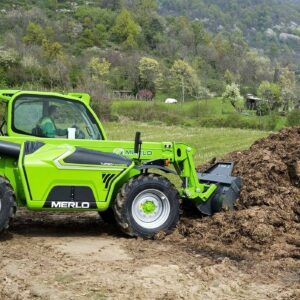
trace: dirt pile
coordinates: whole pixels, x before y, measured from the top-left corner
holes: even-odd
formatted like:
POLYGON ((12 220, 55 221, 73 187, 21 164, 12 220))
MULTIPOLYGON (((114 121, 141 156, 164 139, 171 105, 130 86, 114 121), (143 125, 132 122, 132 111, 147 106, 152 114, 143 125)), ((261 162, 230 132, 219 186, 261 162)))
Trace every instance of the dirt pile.
POLYGON ((243 183, 240 197, 236 204, 236 211, 219 213, 210 218, 191 218, 191 216, 184 217, 176 232, 170 239, 186 237, 195 250, 211 249, 216 253, 223 254, 243 259, 247 256, 267 257, 274 257, 279 258, 283 257, 300 258, 300 128, 286 129, 254 143, 249 150, 241 152, 234 152, 221 159, 235 162, 234 175, 242 177, 243 183))

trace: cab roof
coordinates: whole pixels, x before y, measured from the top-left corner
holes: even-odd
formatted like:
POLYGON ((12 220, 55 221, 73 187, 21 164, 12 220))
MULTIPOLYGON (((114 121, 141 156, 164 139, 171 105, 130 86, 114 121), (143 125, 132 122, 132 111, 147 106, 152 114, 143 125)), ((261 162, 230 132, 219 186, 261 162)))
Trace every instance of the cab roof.
POLYGON ((42 92, 32 91, 12 90, 0 90, 0 101, 9 102, 12 100, 15 95, 20 94, 42 95, 45 96, 52 96, 68 98, 74 100, 78 100, 85 103, 86 105, 90 105, 90 98, 89 94, 85 93, 67 93, 67 94, 52 92, 42 92))

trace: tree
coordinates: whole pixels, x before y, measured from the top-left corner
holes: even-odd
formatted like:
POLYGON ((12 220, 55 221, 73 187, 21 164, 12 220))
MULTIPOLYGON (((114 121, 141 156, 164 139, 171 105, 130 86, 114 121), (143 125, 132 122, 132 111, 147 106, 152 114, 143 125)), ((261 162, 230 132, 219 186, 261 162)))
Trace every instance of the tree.
POLYGON ((296 98, 295 85, 295 73, 291 71, 287 68, 283 68, 280 73, 279 78, 279 85, 281 89, 281 96, 283 104, 283 111, 287 111, 291 110, 294 106, 296 98))
POLYGON ((239 87, 236 83, 232 83, 232 84, 227 85, 225 91, 222 95, 222 98, 223 102, 229 101, 236 111, 241 112, 244 108, 245 104, 244 102, 244 98, 240 95, 240 91, 239 87))
POLYGON ((26 74, 26 76, 32 83, 38 81, 41 77, 41 66, 38 61, 37 58, 30 54, 26 55, 24 55, 22 59, 21 64, 26 74))
POLYGON ((269 111, 278 111, 282 106, 282 102, 280 86, 274 83, 271 83, 267 81, 262 81, 257 90, 257 93, 260 98, 265 102, 268 107, 269 111))
POLYGON ((65 56, 58 56, 57 58, 52 60, 51 63, 47 64, 44 68, 44 76, 43 80, 51 89, 55 87, 63 87, 68 88, 70 83, 69 80, 69 71, 70 65, 69 67, 70 58, 65 56))
POLYGON ((191 92, 193 84, 193 81, 197 80, 197 76, 195 71, 188 63, 183 60, 176 60, 173 65, 171 69, 172 83, 174 89, 178 91, 178 88, 182 89, 181 90, 182 98, 182 102, 186 101, 185 100, 186 91, 191 92))
POLYGON ((102 7, 107 8, 113 10, 117 10, 121 8, 122 4, 122 0, 101 0, 101 5, 102 7))
POLYGON ((162 76, 160 72, 160 66, 157 60, 150 58, 146 57, 142 57, 139 62, 139 90, 141 89, 145 89, 150 90, 154 95, 155 93, 157 88, 160 84, 161 78, 162 76))
POLYGON ((193 80, 191 88, 191 96, 197 100, 203 99, 206 98, 206 99, 211 96, 209 89, 205 88, 207 87, 202 86, 201 82, 198 78, 197 80, 193 80))
POLYGON ((273 76, 272 72, 271 63, 270 59, 257 53, 252 51, 246 53, 239 65, 239 72, 241 79, 241 84, 249 86, 255 86, 258 82, 265 81, 271 81, 273 76))
POLYGON ((116 41, 122 44, 124 48, 130 49, 138 47, 137 46, 137 38, 141 31, 141 29, 139 25, 135 22, 132 16, 128 10, 124 9, 123 9, 116 19, 115 24, 112 29, 112 33, 116 41))
POLYGON ((109 71, 111 64, 105 58, 101 60, 99 58, 95 57, 92 57, 88 65, 89 71, 90 74, 93 79, 98 79, 102 81, 104 81, 104 77, 109 73, 109 71))
POLYGON ((89 47, 95 45, 102 47, 106 45, 109 37, 109 32, 113 25, 115 20, 116 13, 109 9, 103 9, 98 7, 86 6, 79 6, 75 12, 75 16, 78 21, 83 25, 83 31, 81 35, 80 41, 81 47, 89 47))
POLYGON ((13 49, 9 49, 7 50, 0 50, 0 67, 4 68, 3 69, 3 70, 7 70, 15 66, 19 63, 19 57, 18 53, 14 50, 13 49))
POLYGON ((227 84, 229 84, 229 85, 234 82, 234 74, 227 69, 224 74, 224 78, 227 84))
POLYGON ((33 44, 42 45, 44 39, 45 41, 46 37, 46 36, 44 31, 42 27, 38 24, 31 22, 29 22, 29 23, 26 30, 26 34, 23 39, 23 41, 27 44, 33 44))
POLYGON ((199 51, 199 46, 204 45, 202 44, 206 45, 210 42, 210 38, 209 33, 204 30, 203 24, 199 21, 193 21, 191 25, 191 29, 193 33, 193 39, 194 55, 197 55, 199 51))
POLYGON ((50 9, 54 9, 53 10, 57 9, 58 4, 58 0, 46 0, 45 2, 45 6, 50 9))
POLYGON ((85 28, 81 33, 79 40, 80 46, 84 48, 91 47, 94 45, 94 38, 93 31, 91 29, 85 28))
POLYGON ((62 46, 60 43, 56 42, 52 43, 45 39, 44 38, 42 45, 44 52, 44 54, 46 58, 52 60, 50 59, 55 59, 60 55, 62 54, 62 46))

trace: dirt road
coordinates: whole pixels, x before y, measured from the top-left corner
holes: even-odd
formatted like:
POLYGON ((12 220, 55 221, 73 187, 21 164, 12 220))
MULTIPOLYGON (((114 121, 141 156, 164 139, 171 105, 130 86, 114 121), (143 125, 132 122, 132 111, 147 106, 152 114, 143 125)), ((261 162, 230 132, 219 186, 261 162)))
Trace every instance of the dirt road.
POLYGON ((300 128, 286 129, 254 143, 248 151, 231 153, 226 159, 235 163, 234 175, 242 177, 243 183, 240 197, 237 201, 235 211, 219 213, 210 218, 201 217, 192 213, 188 216, 186 211, 174 233, 168 236, 160 232, 154 240, 130 239, 121 234, 118 228, 104 224, 96 213, 34 213, 23 210, 18 211, 16 220, 9 234, 1 237, 0 244, 0 299, 173 299, 300 299, 300 128))
POLYGON ((254 261, 237 257, 228 257, 220 251, 214 251, 212 246, 193 249, 187 240, 181 238, 177 243, 175 238, 170 239, 145 241, 138 239, 130 239, 124 236, 113 226, 108 226, 101 221, 97 214, 91 213, 55 214, 33 213, 20 209, 10 234, 1 237, 0 248, 0 299, 194 299, 299 299, 300 293, 299 278, 300 263, 298 259, 286 258, 279 260, 260 260, 254 261))

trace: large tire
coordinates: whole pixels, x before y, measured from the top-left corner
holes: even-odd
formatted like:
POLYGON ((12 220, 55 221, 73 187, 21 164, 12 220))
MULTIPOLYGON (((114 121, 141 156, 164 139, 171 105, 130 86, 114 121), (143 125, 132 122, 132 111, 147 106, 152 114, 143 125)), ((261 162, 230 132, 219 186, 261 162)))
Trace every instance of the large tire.
POLYGON ((154 174, 150 174, 148 175, 141 175, 138 177, 132 178, 129 182, 124 184, 117 196, 113 207, 116 220, 122 231, 130 236, 148 238, 152 238, 158 231, 170 231, 175 227, 179 219, 179 210, 180 204, 178 192, 176 189, 165 177, 154 174))
POLYGON ((100 218, 101 216, 102 221, 108 224, 114 224, 116 223, 116 219, 115 218, 113 209, 110 207, 105 211, 99 212, 100 218))
POLYGON ((15 195, 13 189, 10 184, 5 178, 1 177, 0 178, 0 233, 8 229, 11 224, 16 212, 16 208, 15 195))

